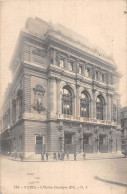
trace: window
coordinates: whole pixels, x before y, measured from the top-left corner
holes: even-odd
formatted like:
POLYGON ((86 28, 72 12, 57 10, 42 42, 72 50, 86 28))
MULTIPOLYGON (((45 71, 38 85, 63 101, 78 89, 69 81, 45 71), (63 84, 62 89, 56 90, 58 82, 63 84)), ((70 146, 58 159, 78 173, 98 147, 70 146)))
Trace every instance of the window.
POLYGON ((96 115, 97 119, 102 120, 103 120, 103 101, 102 96, 99 95, 97 98, 96 105, 96 115))
POLYGON ((69 71, 73 71, 73 62, 68 62, 68 67, 69 71))
POLYGON ((86 68, 86 77, 90 77, 90 68, 86 68))
POLYGON ((96 80, 99 80, 99 72, 97 70, 95 76, 96 80))
POLYGON ((64 68, 64 59, 60 59, 60 67, 63 68, 64 68))
POLYGON ((79 65, 79 74, 83 74, 83 70, 82 66, 79 65))
POLYGON ((83 140, 84 144, 88 145, 89 143, 89 136, 87 135, 83 135, 83 140))
POLYGON ((100 74, 100 81, 103 82, 104 82, 104 74, 100 74))
POLYGON ((72 134, 70 133, 66 133, 65 132, 64 137, 65 144, 72 144, 72 134))
POLYGON ((87 117, 88 119, 89 115, 89 100, 88 95, 82 92, 81 94, 80 105, 80 116, 83 117, 87 117))
POLYGON ((71 115, 72 115, 72 94, 71 90, 68 86, 66 87, 67 86, 63 87, 62 98, 62 114, 71 115))
POLYGON ((39 145, 41 144, 42 146, 42 136, 36 136, 36 144, 40 144, 39 145))

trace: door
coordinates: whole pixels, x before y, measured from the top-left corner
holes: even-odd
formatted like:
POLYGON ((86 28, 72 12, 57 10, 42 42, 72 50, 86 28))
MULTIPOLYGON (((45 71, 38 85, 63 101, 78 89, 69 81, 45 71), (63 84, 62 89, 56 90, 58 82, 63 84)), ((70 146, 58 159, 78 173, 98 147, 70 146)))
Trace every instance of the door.
POLYGON ((71 154, 76 152, 76 145, 74 143, 74 137, 73 139, 74 135, 74 134, 70 132, 65 132, 64 137, 64 149, 65 153, 67 153, 71 154))
POLYGON ((83 151, 86 153, 93 153, 93 145, 92 138, 92 134, 84 133, 83 136, 83 151))
POLYGON ((43 141, 43 137, 41 136, 36 136, 35 149, 35 154, 41 154, 42 153, 43 141))

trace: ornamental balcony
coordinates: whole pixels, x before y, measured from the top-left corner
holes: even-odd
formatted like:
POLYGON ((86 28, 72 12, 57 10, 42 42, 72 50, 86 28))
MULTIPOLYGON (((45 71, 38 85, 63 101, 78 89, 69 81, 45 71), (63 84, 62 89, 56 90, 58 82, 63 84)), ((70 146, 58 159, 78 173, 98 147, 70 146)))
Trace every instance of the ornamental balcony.
POLYGON ((101 120, 90 118, 83 117, 79 117, 71 115, 59 114, 57 118, 59 120, 70 121, 79 123, 83 123, 95 125, 112 126, 119 128, 121 127, 115 122, 108 121, 106 120, 101 120))

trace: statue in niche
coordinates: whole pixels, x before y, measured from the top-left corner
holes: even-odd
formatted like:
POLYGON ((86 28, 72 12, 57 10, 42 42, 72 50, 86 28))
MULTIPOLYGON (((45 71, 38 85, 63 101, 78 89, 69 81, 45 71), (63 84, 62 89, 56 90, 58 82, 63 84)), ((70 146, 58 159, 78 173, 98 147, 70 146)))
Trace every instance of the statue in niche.
POLYGON ((40 85, 36 85, 36 86, 37 87, 33 88, 34 92, 34 103, 33 108, 37 111, 39 112, 37 113, 40 113, 45 110, 45 109, 42 104, 42 100, 45 92, 44 88, 40 85))

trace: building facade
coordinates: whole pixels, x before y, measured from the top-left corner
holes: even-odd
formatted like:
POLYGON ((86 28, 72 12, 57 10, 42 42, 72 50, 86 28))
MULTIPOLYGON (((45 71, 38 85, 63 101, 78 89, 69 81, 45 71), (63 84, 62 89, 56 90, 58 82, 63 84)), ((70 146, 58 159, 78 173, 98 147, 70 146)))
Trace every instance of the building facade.
POLYGON ((127 138, 127 107, 123 107, 121 110, 121 126, 122 132, 122 136, 123 140, 125 138, 127 138))
POLYGON ((121 147, 120 107, 120 97, 118 91, 118 84, 121 76, 118 72, 114 60, 99 48, 94 48, 87 40, 63 26, 59 24, 55 25, 46 22, 38 18, 28 18, 24 29, 20 33, 15 51, 11 61, 10 66, 13 76, 13 81, 9 86, 5 95, 5 100, 3 106, 3 127, 1 135, 2 137, 2 151, 19 152, 24 152, 26 157, 44 152, 57 153, 84 153, 103 153, 120 151, 121 147))

